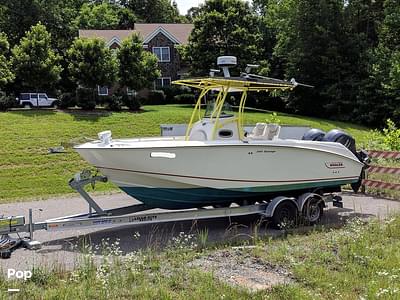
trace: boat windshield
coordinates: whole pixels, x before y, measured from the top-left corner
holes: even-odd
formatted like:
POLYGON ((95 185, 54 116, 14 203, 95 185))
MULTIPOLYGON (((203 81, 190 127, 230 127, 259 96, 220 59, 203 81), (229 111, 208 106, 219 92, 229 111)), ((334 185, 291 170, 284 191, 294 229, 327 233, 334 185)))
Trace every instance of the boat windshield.
MULTIPOLYGON (((214 101, 208 101, 206 107, 206 109, 204 117, 206 118, 210 118, 211 116, 215 117, 217 113, 218 108, 216 106, 216 102, 214 101)), ((224 102, 223 107, 221 111, 220 118, 223 118, 230 117, 234 116, 234 113, 230 104, 226 102, 224 102)))

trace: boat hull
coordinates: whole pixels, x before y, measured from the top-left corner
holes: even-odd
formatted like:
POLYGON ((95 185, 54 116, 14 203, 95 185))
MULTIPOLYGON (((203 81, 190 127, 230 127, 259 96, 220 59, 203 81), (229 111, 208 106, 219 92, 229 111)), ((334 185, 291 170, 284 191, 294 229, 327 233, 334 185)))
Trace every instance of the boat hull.
POLYGON ((266 197, 278 194, 282 195, 321 188, 331 188, 358 181, 363 166, 352 153, 341 144, 292 141, 286 141, 262 143, 221 143, 151 140, 147 141, 143 140, 134 143, 126 141, 115 141, 113 146, 97 147, 90 143, 79 146, 75 149, 90 163, 95 166, 114 183, 129 195, 152 207, 174 209, 196 207, 211 205, 224 205, 245 200, 265 199, 266 197))

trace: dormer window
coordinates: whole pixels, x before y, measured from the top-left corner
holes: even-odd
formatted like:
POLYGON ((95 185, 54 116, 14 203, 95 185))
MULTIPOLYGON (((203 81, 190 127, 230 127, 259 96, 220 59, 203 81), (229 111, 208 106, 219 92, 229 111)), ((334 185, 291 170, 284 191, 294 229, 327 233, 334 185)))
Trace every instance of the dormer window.
POLYGON ((160 63, 161 62, 170 62, 170 48, 168 47, 154 47, 153 46, 152 51, 157 57, 160 63))

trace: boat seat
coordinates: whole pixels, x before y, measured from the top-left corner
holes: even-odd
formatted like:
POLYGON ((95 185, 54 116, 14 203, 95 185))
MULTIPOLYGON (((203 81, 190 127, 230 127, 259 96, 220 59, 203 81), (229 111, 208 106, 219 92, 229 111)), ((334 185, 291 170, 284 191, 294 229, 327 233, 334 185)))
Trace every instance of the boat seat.
POLYGON ((259 140, 273 140, 277 138, 278 138, 280 132, 281 126, 275 124, 257 123, 255 127, 253 129, 251 133, 248 137, 252 139, 259 140))
POLYGON ((278 138, 280 132, 281 126, 280 126, 277 124, 267 124, 265 128, 264 134, 263 134, 265 139, 269 140, 273 140, 278 138))
POLYGON ((248 137, 252 139, 264 139, 264 135, 266 127, 266 123, 257 123, 255 127, 253 129, 251 133, 250 133, 248 137))

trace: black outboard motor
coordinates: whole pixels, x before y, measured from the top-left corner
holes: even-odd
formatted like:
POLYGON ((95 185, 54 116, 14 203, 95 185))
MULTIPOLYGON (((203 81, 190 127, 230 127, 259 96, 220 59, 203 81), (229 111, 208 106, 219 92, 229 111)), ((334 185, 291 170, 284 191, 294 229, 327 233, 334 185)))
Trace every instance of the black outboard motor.
POLYGON ((325 132, 319 129, 314 128, 309 130, 303 135, 302 140, 315 141, 323 141, 324 135, 325 137, 325 132))
POLYGON ((332 129, 334 130, 329 131, 324 137, 323 141, 340 143, 350 150, 353 153, 357 156, 356 150, 356 146, 354 138, 348 134, 344 132, 337 129, 332 129))
POLYGON ((360 179, 357 183, 352 183, 351 186, 354 192, 358 191, 361 185, 362 181, 365 177, 365 171, 368 166, 369 158, 366 152, 362 150, 358 152, 356 150, 356 146, 354 138, 348 134, 339 130, 335 129, 328 132, 324 137, 323 141, 336 142, 340 143, 350 150, 364 165, 363 169, 360 175, 360 179))

